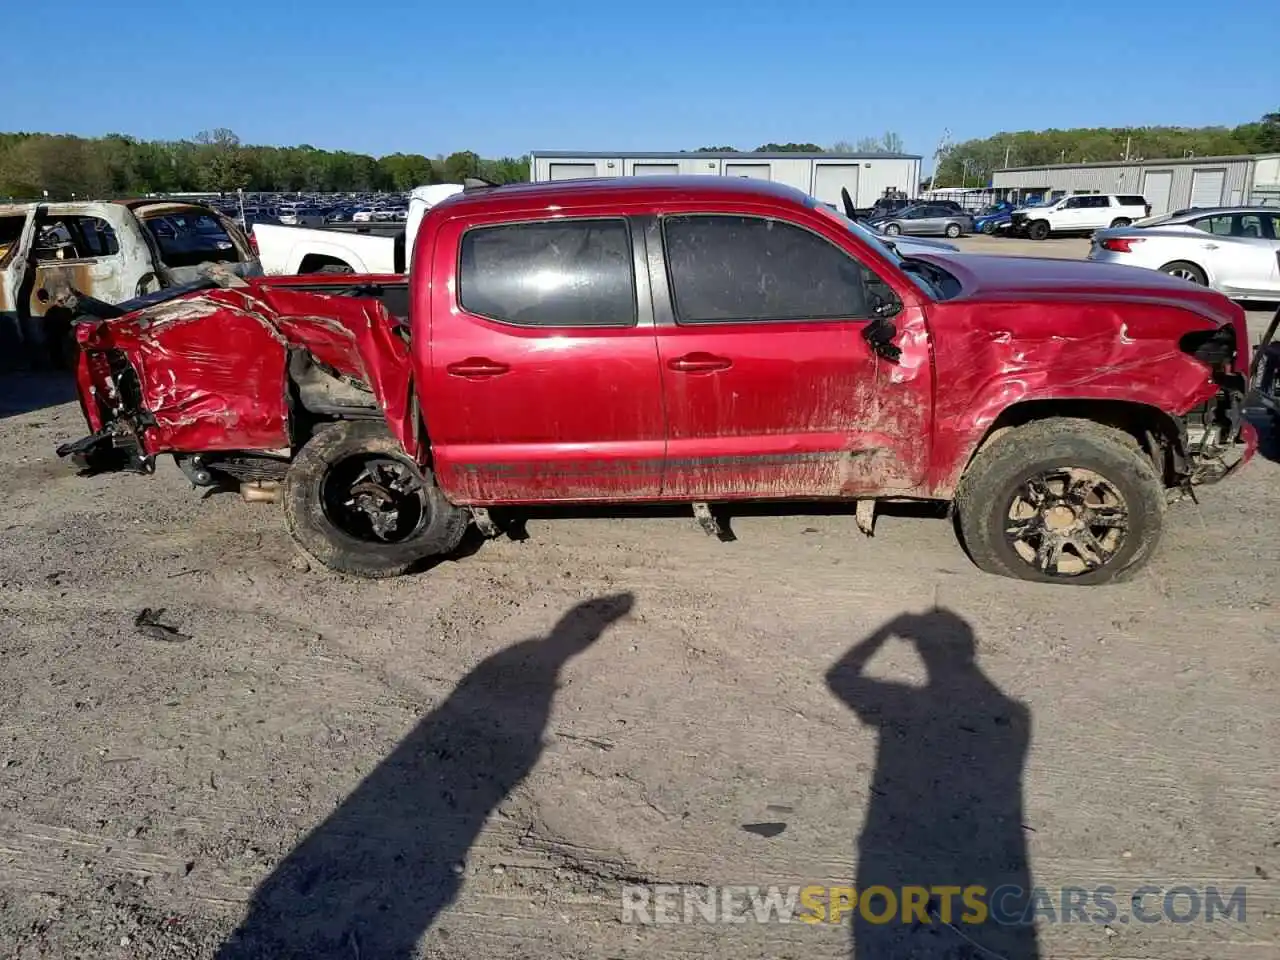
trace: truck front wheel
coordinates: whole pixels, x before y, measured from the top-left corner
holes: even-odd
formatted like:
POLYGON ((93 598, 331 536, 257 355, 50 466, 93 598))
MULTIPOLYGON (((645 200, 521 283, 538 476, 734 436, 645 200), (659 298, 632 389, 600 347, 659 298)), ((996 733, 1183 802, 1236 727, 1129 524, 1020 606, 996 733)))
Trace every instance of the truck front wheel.
POLYGON ((1030 239, 1037 241, 1041 241, 1049 237, 1050 231, 1050 225, 1047 221, 1041 220, 1036 220, 1029 224, 1027 230, 1027 234, 1030 239))
POLYGON ((287 527, 303 551, 319 563, 340 572, 374 578, 397 576, 424 558, 448 554, 459 545, 467 525, 467 513, 447 501, 435 483, 431 473, 416 466, 382 424, 374 421, 345 421, 323 429, 302 447, 286 475, 283 496, 287 527))
POLYGON ((1087 420, 1057 418, 1035 422, 1001 433, 977 453, 955 496, 960 532, 972 560, 985 571, 1024 580, 1090 585, 1126 579, 1148 561, 1160 538, 1165 502, 1164 488, 1151 461, 1128 433, 1087 420))

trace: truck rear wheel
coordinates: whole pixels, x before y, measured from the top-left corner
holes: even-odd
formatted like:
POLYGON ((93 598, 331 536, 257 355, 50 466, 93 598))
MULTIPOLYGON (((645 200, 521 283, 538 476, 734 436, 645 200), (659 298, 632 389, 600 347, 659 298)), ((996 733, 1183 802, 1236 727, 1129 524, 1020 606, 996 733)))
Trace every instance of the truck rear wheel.
POLYGON ((381 422, 345 421, 323 429, 302 447, 286 475, 283 496, 287 527, 302 550, 319 563, 340 572, 374 578, 397 576, 424 558, 446 554, 458 547, 467 526, 467 513, 445 500, 431 473, 416 466, 381 422))
POLYGON ((1024 580, 1087 585, 1127 579, 1147 562, 1160 539, 1165 501, 1164 488, 1152 463, 1129 434, 1091 421, 1057 418, 1034 422, 1003 433, 978 452, 965 475, 956 496, 960 534, 973 561, 985 571, 1024 580))

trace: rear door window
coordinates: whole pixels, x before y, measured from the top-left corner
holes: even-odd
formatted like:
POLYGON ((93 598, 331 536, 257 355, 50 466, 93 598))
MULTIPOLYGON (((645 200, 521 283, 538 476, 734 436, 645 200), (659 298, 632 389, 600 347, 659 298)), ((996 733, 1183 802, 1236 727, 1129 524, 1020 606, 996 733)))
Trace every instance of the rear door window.
POLYGON ((1192 221, 1190 225, 1205 232, 1218 236, 1232 236, 1232 217, 1228 215, 1218 215, 1220 216, 1205 217, 1192 221))
POLYGON ((866 269, 830 241, 796 225, 776 220, 736 215, 680 215, 664 219, 664 233, 670 279, 678 322, 685 324, 854 318, 868 317, 866 269))
POLYGON ((1144 197, 1132 195, 1126 195, 1117 197, 1120 205, 1125 206, 1146 207, 1146 201, 1144 197))
POLYGON ((1263 216, 1258 214, 1243 214, 1234 217, 1233 236, 1252 239, 1260 239, 1266 236, 1264 232, 1263 216))
POLYGON ((636 324, 636 294, 629 225, 620 218, 528 222, 473 228, 463 235, 460 251, 459 302, 469 312, 501 322, 525 326, 558 327, 624 327, 636 324))
POLYGON ((61 216, 42 221, 35 243, 35 255, 38 262, 95 259, 119 254, 119 244, 113 229, 105 219, 89 216, 61 216))

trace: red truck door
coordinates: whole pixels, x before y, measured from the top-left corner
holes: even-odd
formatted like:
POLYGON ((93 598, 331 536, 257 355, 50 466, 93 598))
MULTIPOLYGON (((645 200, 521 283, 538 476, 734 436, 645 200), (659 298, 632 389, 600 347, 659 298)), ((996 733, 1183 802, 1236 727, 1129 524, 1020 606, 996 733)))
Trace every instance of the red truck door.
MULTIPOLYGON (((414 317, 416 368, 429 370, 430 391, 424 406, 438 480, 446 494, 459 503, 655 498, 659 495, 666 434, 648 283, 640 239, 627 219, 611 216, 541 219, 492 213, 484 219, 447 219, 436 232, 430 290, 430 343, 423 342, 426 327, 414 317)), ((415 298, 415 311, 426 305, 415 298)))
POLYGON ((931 392, 923 315, 908 294, 907 303, 845 247, 804 226, 760 214, 670 214, 651 227, 650 236, 660 232, 667 268, 653 280, 659 358, 669 430, 668 459, 662 495, 684 499, 830 497, 912 486, 923 477, 931 392), (875 295, 905 308, 894 319, 905 352, 899 365, 875 354, 862 332, 873 319, 875 295))

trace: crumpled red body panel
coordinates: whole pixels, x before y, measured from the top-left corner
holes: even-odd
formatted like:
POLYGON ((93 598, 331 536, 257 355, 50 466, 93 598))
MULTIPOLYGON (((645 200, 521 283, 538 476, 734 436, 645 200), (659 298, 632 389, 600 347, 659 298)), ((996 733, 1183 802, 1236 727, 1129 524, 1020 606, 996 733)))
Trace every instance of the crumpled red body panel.
POLYGON ((118 318, 82 326, 78 337, 86 355, 80 366, 82 396, 92 387, 99 404, 132 413, 115 377, 108 378, 102 351, 119 350, 136 374, 139 406, 155 421, 145 425, 141 435, 147 453, 278 449, 291 447, 287 374, 290 349, 306 349, 319 362, 366 383, 385 412, 389 426, 413 456, 417 456, 417 433, 413 428, 409 346, 395 330, 395 322, 377 300, 271 289, 256 283, 250 287, 204 291, 118 318))

